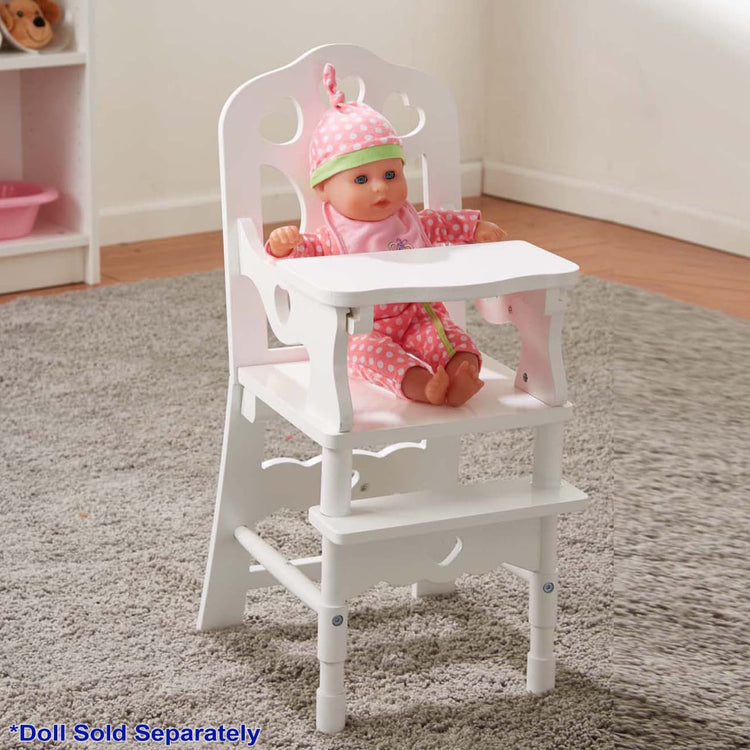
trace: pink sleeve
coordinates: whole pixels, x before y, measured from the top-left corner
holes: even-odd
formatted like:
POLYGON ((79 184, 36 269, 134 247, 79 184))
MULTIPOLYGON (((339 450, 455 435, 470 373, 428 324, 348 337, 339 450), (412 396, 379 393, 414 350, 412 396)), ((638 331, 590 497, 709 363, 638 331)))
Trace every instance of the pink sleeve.
MULTIPOLYGON (((327 227, 322 227, 313 234, 305 233, 301 235, 302 241, 298 246, 294 248, 290 254, 281 259, 309 257, 338 254, 338 249, 333 245, 331 237, 327 227)), ((265 249, 266 253, 271 254, 268 241, 266 242, 265 249)))
POLYGON ((463 244, 473 242, 476 226, 481 217, 480 211, 473 210, 441 211, 429 209, 423 209, 419 214, 420 221, 431 243, 435 245, 444 244, 463 244))

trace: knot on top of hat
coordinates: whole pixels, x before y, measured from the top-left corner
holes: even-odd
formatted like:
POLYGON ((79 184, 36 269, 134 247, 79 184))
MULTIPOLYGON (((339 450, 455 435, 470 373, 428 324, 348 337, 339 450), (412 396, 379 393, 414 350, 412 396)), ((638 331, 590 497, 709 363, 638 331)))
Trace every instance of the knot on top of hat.
POLYGON ((326 63, 323 73, 324 84, 329 96, 329 102, 332 107, 336 107, 343 104, 345 99, 344 93, 337 89, 336 74, 334 66, 330 63, 326 63))
POLYGON ((312 188, 340 172, 378 160, 397 158, 405 161, 401 140, 386 118, 364 102, 356 101, 345 102, 345 94, 337 89, 335 68, 328 62, 323 69, 323 79, 331 106, 323 114, 311 136, 309 153, 311 177, 310 184, 312 188))

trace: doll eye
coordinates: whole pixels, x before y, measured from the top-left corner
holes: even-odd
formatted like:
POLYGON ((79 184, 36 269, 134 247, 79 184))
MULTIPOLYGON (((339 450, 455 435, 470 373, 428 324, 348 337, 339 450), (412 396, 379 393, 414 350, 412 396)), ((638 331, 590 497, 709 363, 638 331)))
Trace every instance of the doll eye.
POLYGON ((392 180, 396 177, 396 172, 393 170, 389 170, 385 172, 384 177, 387 180, 392 180))
POLYGON ((360 175, 355 178, 355 183, 359 184, 363 184, 367 183, 368 179, 366 175, 360 175))
POLYGON ((24 14, 23 11, 19 11, 18 10, 17 15, 19 18, 23 18, 24 14))

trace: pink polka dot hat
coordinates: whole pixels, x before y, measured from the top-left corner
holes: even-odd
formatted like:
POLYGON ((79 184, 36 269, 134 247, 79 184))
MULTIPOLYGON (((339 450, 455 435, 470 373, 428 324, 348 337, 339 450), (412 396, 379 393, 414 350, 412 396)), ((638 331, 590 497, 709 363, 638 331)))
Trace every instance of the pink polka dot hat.
POLYGON ((310 143, 310 186, 314 187, 337 173, 382 159, 399 158, 405 161, 402 143, 389 121, 381 114, 362 102, 344 102, 344 93, 337 89, 335 69, 329 62, 324 68, 323 78, 331 106, 317 124, 310 143))

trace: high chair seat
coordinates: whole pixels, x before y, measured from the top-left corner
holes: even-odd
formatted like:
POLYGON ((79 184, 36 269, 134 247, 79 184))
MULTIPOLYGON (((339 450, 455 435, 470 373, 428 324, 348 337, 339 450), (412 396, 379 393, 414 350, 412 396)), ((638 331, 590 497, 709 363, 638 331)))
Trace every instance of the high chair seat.
POLYGON ((486 382, 484 388, 466 404, 458 408, 431 405, 397 398, 391 393, 365 381, 349 380, 354 422, 350 430, 340 431, 326 416, 311 409, 307 397, 311 363, 307 359, 238 368, 238 382, 247 390, 242 412, 252 416, 256 411, 251 393, 271 409, 321 445, 330 448, 358 448, 366 445, 417 440, 438 436, 496 431, 564 422, 573 417, 572 405, 568 402, 551 406, 514 386, 516 372, 485 354, 480 377, 486 382))
POLYGON ((289 65, 245 82, 227 101, 220 120, 220 154, 229 346, 229 379, 225 430, 213 526, 197 626, 203 631, 243 623, 247 590, 281 583, 317 614, 320 679, 316 702, 316 727, 327 734, 341 731, 346 723, 345 669, 349 599, 382 580, 395 585, 411 584, 414 596, 452 593, 458 576, 504 567, 528 582, 530 638, 526 687, 534 694, 553 689, 555 682, 554 637, 558 589, 556 541, 557 515, 583 509, 587 496, 561 478, 563 423, 572 416, 562 358, 562 330, 566 291, 577 282, 577 265, 522 241, 279 260, 264 253, 261 165, 268 165, 288 175, 301 201, 302 231, 323 223, 320 201, 309 187, 308 143, 326 107, 317 94, 325 63, 334 64, 342 81, 348 74, 360 83, 357 98, 379 111, 393 91, 419 111, 419 125, 401 138, 406 161, 421 160, 424 195, 411 198, 434 210, 457 210, 461 203, 457 115, 449 90, 439 81, 415 70, 390 64, 354 45, 327 45, 310 51, 289 65), (465 300, 473 300, 484 319, 493 324, 512 323, 518 330, 522 350, 515 371, 483 353, 481 376, 486 385, 459 409, 412 402, 346 375, 349 336, 372 331, 375 306, 400 302, 445 302, 455 323, 465 326, 465 300), (531 428, 535 437, 532 475, 467 486, 459 485, 460 434, 531 428), (281 508, 304 509, 321 537, 321 555, 289 561, 253 529, 258 522, 281 508), (278 414, 319 444, 321 453, 302 462, 285 456, 264 460, 265 421, 278 414), (298 118, 295 136, 285 143, 271 143, 260 134, 261 121, 285 99, 291 99, 298 118), (283 346, 269 346, 268 325, 283 346), (374 452, 364 446, 387 446, 374 452))

